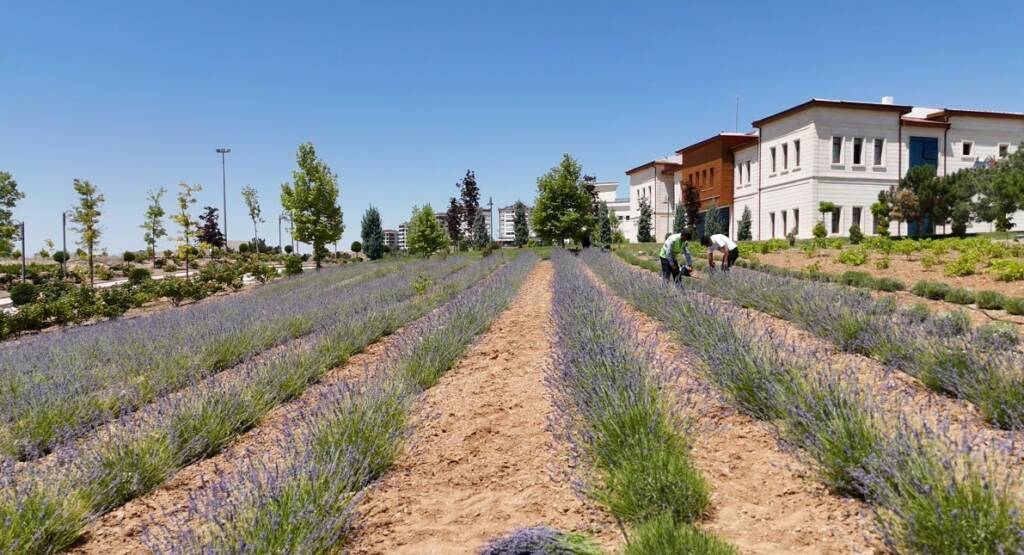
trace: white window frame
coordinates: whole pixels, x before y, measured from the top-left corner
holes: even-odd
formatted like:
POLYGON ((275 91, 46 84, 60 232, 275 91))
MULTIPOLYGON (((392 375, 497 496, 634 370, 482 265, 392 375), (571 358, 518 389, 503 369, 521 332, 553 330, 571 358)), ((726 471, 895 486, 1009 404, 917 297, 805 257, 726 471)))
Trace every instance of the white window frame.
POLYGON ((997 146, 997 158, 1001 159, 1010 156, 1010 143, 999 143, 997 146), (1005 152, 1005 154, 1002 153, 1005 152))
POLYGON ((962 158, 967 159, 973 159, 975 156, 975 142, 970 140, 961 141, 960 149, 962 158), (965 154, 964 152, 965 147, 969 151, 965 154))
POLYGON ((776 147, 772 146, 773 147, 769 147, 771 164, 771 175, 775 175, 777 170, 777 166, 776 147))
POLYGON ((832 136, 830 143, 830 158, 832 166, 845 166, 845 136, 832 136), (836 159, 834 150, 837 138, 839 141, 839 145, 838 162, 836 159))
POLYGON ((886 139, 877 137, 872 140, 872 163, 873 167, 884 167, 886 164, 886 139), (874 157, 875 152, 875 148, 879 142, 881 142, 881 148, 880 157, 877 163, 874 157))
POLYGON ((782 168, 783 172, 788 171, 789 167, 789 148, 788 143, 781 143, 782 161, 783 163, 782 168))
POLYGON ((865 144, 865 139, 862 137, 853 137, 851 144, 851 165, 858 167, 862 167, 866 165, 864 148, 865 144), (858 163, 856 159, 857 153, 856 149, 858 139, 860 142, 860 162, 858 163))
POLYGON ((801 141, 798 139, 793 141, 794 149, 794 168, 798 168, 801 167, 801 141))

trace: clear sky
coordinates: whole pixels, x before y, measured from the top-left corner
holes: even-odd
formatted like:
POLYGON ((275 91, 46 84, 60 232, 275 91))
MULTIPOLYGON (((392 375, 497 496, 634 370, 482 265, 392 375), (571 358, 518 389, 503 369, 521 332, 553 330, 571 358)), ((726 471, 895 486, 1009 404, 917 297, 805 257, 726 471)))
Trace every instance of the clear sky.
POLYGON ((220 145, 232 148, 227 167, 230 238, 251 235, 239 190, 246 183, 259 188, 266 221, 259 232, 276 244, 280 183, 290 179, 297 144, 310 140, 339 177, 346 228, 343 245, 358 238, 360 217, 370 203, 380 207, 386 228, 406 220, 413 204, 429 203, 442 210, 467 168, 475 170, 484 200, 492 196, 496 207, 535 197, 535 179, 569 152, 601 180, 625 181, 624 170, 721 131, 733 131, 736 96, 740 96, 739 129, 746 130, 752 120, 814 97, 875 101, 886 94, 905 104, 1024 111, 1024 3, 859 2, 668 2, 605 0, 278 2, 186 1, 162 2, 1 2, 3 31, 0 54, 0 170, 11 172, 27 195, 15 214, 26 221, 29 252, 37 251, 46 237, 60 242, 60 211, 73 205, 72 179, 89 178, 106 196, 101 243, 113 253, 143 246, 141 224, 147 188, 170 188, 166 208, 180 180, 204 185, 197 207, 221 204, 220 145))

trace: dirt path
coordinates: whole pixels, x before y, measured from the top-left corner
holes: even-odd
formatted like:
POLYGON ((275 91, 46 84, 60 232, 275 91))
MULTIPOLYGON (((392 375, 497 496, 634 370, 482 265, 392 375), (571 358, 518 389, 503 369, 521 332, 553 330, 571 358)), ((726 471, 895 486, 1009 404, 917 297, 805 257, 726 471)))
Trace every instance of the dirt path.
POLYGON ((588 506, 572 492, 571 485, 559 478, 569 468, 568 456, 546 429, 546 419, 552 410, 543 381, 544 366, 552 349, 549 336, 553 270, 550 262, 544 261, 532 272, 508 310, 500 316, 457 365, 422 396, 416 417, 414 441, 389 473, 369 491, 361 506, 361 530, 350 550, 354 554, 387 553, 473 553, 487 540, 519 527, 544 524, 565 530, 595 533, 604 544, 613 546, 619 537, 612 520, 588 506))
POLYGON ((641 338, 652 342, 657 354, 682 369, 676 392, 682 411, 695 419, 696 442, 693 451, 694 459, 712 486, 712 513, 699 525, 714 532, 744 553, 770 554, 857 553, 884 553, 867 506, 856 500, 833 495, 815 478, 813 469, 789 452, 782 449, 768 426, 736 411, 715 394, 699 377, 699 360, 675 341, 670 330, 614 295, 589 270, 585 269, 621 308, 621 313, 635 321, 641 338))

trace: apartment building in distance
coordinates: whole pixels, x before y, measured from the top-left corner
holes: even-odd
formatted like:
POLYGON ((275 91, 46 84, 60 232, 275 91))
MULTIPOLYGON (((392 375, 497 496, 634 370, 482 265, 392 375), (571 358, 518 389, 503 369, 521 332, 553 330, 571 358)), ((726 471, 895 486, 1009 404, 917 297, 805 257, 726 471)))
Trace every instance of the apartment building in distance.
POLYGON ((398 249, 402 251, 407 250, 407 243, 408 229, 409 225, 408 222, 402 222, 398 227, 396 237, 396 244, 398 249))
MULTIPOLYGON (((498 224, 497 235, 495 240, 502 245, 509 245, 513 244, 515 237, 514 216, 515 218, 515 204, 498 209, 498 224)), ((532 210, 532 206, 526 206, 526 213, 527 227, 529 231, 529 237, 535 237, 530 220, 532 210)))
POLYGON ((384 238, 384 244, 392 250, 398 250, 398 230, 392 229, 384 229, 382 231, 384 238))
POLYGON ((680 183, 683 158, 679 153, 672 156, 653 160, 626 171, 629 181, 629 203, 628 210, 624 211, 625 223, 621 228, 628 241, 637 242, 637 223, 639 219, 641 199, 647 199, 652 211, 652 226, 651 233, 656 240, 664 238, 669 233, 676 203, 681 197, 677 194, 680 189, 680 183))

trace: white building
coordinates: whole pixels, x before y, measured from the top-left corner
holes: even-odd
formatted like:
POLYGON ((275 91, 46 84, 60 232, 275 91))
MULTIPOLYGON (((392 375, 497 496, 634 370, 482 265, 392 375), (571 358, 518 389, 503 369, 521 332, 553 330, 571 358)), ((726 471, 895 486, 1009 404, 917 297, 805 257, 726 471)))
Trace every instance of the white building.
MULTIPOLYGON (((498 229, 496 241, 503 244, 512 244, 515 239, 514 219, 515 215, 515 205, 512 205, 498 209, 498 229)), ((530 220, 532 212, 532 207, 526 206, 526 213, 527 227, 529 231, 529 237, 533 238, 535 237, 530 220)))
POLYGON ((403 222, 398 226, 396 242, 398 250, 407 250, 407 239, 408 229, 409 225, 408 222, 403 222))
POLYGON ((393 229, 384 229, 382 231, 384 238, 384 244, 391 249, 394 250, 398 249, 398 231, 393 229))
POLYGON ((628 238, 633 237, 635 242, 636 231, 635 226, 635 220, 630 212, 630 205, 629 198, 617 198, 618 182, 599 182, 594 185, 599 201, 604 202, 607 206, 611 215, 617 218, 619 222, 619 230, 628 238))
POLYGON ((640 213, 640 200, 646 198, 652 210, 652 235, 656 241, 664 238, 670 232, 676 203, 679 199, 676 192, 680 190, 680 183, 683 155, 676 154, 671 156, 654 160, 628 170, 626 174, 629 178, 629 188, 628 211, 625 211, 626 220, 621 228, 629 242, 637 242, 637 225, 640 213))
MULTIPOLYGON (((758 142, 734 150, 735 172, 744 172, 735 182, 733 219, 738 222, 745 207, 749 207, 753 216, 753 239, 782 238, 788 230, 796 229, 798 237, 810 237, 815 223, 822 217, 818 210, 819 202, 833 202, 838 208, 824 222, 830 235, 846 236, 850 227, 856 223, 865 234, 874 234, 876 226, 869 207, 877 200, 879 192, 893 186, 913 167, 930 163, 941 177, 961 169, 973 167, 1012 153, 1024 139, 1024 114, 926 108, 896 105, 889 96, 879 103, 815 99, 753 122, 760 135, 758 142)), ((974 224, 969 232, 990 231, 991 224, 974 224)), ((1014 220, 1024 223, 1024 215, 1017 213, 1014 220)), ((897 234, 895 221, 889 232, 897 234)))

